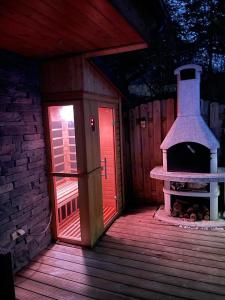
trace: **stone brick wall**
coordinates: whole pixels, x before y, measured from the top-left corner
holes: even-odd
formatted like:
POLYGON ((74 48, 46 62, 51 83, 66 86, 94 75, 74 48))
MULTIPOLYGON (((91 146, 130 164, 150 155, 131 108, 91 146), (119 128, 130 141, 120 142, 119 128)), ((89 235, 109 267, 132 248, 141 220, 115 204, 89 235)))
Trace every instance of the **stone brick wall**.
POLYGON ((41 102, 39 88, 39 75, 37 63, 12 53, 0 51, 0 247, 11 249, 15 271, 19 269, 23 266, 34 256, 50 243, 51 238, 49 229, 43 233, 49 221, 50 215, 50 206, 47 189, 45 146, 43 136, 43 128, 41 102), (12 234, 16 229, 24 229, 26 234, 13 241, 12 234))

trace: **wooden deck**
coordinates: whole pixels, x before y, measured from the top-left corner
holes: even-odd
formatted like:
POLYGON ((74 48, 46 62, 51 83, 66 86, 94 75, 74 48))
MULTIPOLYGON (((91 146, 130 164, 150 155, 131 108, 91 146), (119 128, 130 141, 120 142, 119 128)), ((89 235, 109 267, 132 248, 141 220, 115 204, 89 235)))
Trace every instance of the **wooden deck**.
POLYGON ((185 229, 162 223, 153 219, 154 210, 148 209, 139 209, 119 218, 111 227, 98 243, 96 247, 92 250, 69 245, 57 244, 52 245, 39 256, 32 260, 30 265, 17 274, 15 282, 17 299, 22 300, 44 300, 55 299, 59 300, 88 299, 117 300, 124 299, 163 299, 202 299, 206 300, 225 299, 225 231, 208 231, 185 229))

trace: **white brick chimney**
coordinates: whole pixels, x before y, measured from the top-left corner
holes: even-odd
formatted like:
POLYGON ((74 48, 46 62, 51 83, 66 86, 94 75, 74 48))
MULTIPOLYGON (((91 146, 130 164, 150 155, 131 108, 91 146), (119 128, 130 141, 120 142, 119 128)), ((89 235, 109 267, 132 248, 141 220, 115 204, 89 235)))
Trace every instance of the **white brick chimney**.
POLYGON ((202 69, 199 65, 190 64, 189 65, 185 65, 178 68, 174 72, 177 77, 177 119, 176 119, 167 135, 163 141, 160 147, 162 150, 166 150, 174 145, 184 142, 193 142, 201 144, 211 150, 211 152, 215 152, 219 147, 219 143, 203 119, 200 113, 200 74, 202 69))

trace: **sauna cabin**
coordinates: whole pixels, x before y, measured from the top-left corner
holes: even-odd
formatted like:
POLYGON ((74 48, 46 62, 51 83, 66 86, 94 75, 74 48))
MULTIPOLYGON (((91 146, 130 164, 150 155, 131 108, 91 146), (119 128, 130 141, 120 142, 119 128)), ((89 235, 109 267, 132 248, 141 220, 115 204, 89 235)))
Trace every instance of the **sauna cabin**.
POLYGON ((82 56, 52 60, 42 64, 42 88, 44 103, 44 115, 46 143, 48 147, 48 167, 49 187, 52 206, 52 222, 54 238, 66 242, 88 246, 92 246, 105 230, 121 212, 122 204, 122 192, 121 188, 122 176, 121 145, 121 94, 104 76, 98 69, 82 56))

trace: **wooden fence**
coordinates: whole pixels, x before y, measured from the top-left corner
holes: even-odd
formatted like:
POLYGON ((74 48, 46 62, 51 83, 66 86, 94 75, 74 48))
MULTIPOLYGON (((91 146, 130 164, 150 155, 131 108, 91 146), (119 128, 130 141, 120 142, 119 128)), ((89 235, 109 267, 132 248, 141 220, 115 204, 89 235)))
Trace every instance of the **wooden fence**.
MULTIPOLYGON (((176 116, 176 102, 172 99, 165 100, 156 100, 136 107, 132 109, 124 116, 125 126, 125 139, 124 150, 126 191, 129 197, 141 201, 145 201, 153 203, 163 203, 163 182, 158 180, 150 179, 149 174, 151 169, 158 165, 162 165, 162 152, 160 149, 160 145, 174 121, 176 116)), ((215 102, 210 103, 206 101, 201 101, 201 106, 202 116, 209 125, 221 143, 223 143, 224 131, 224 115, 225 105, 221 105, 215 102)))

